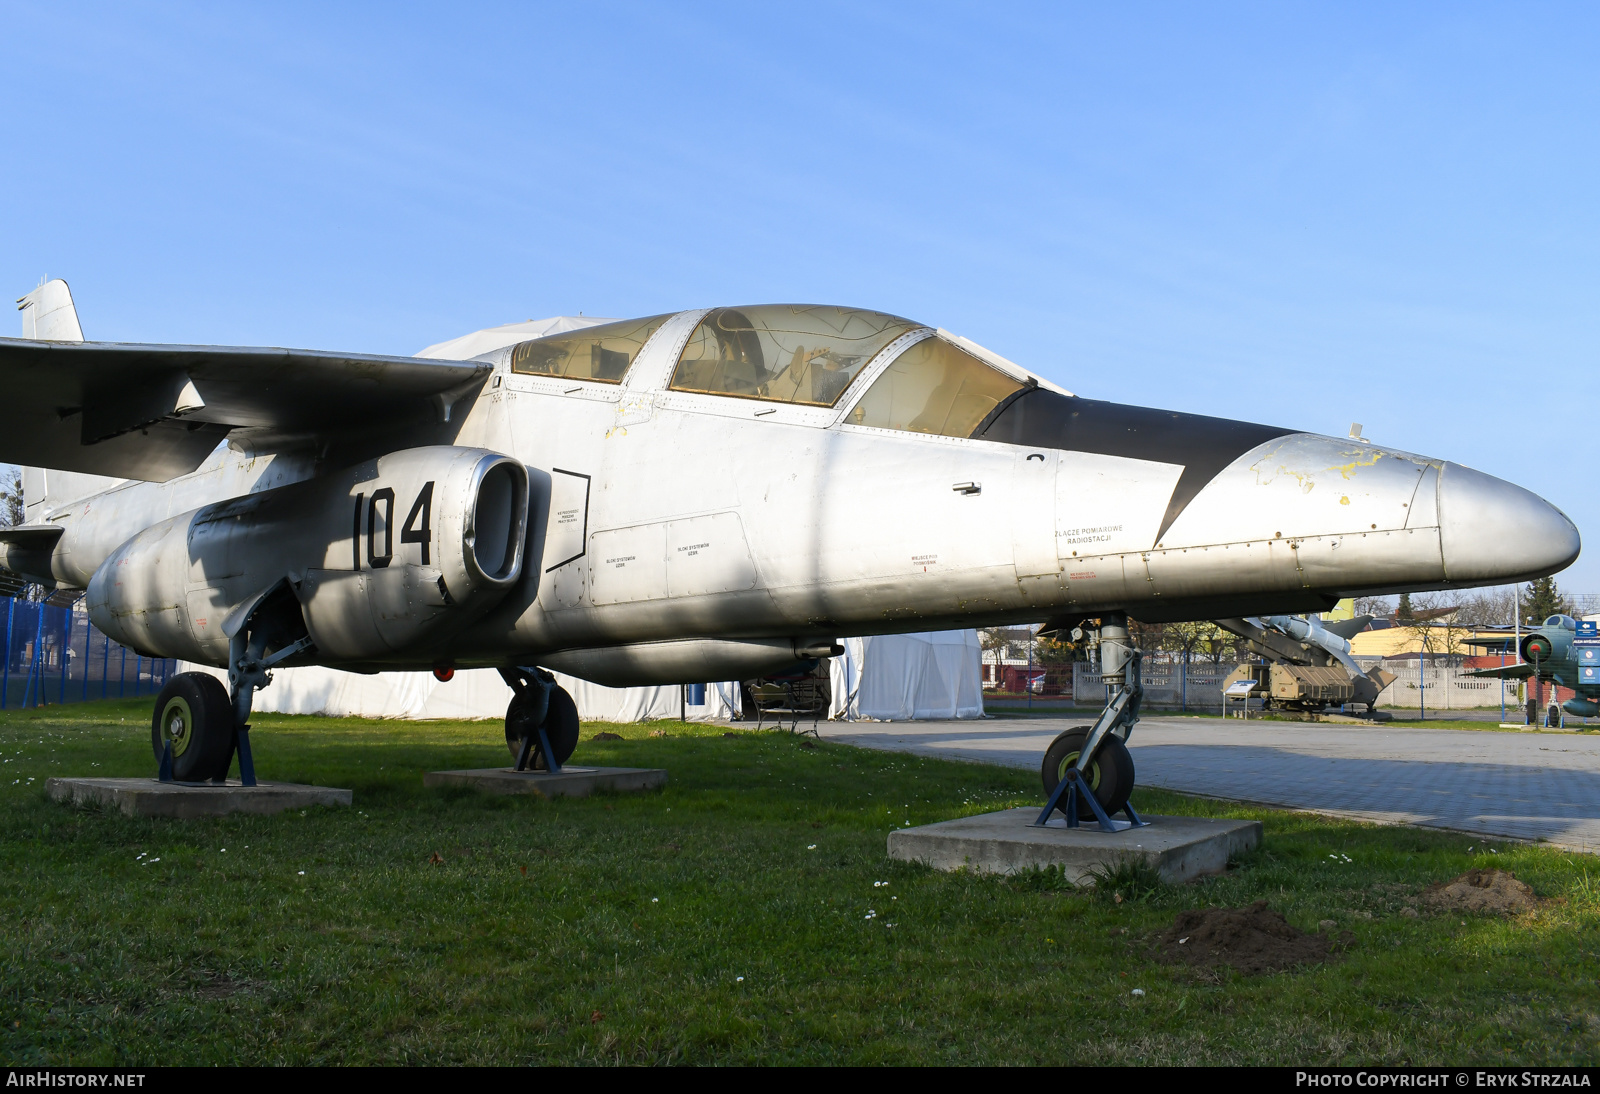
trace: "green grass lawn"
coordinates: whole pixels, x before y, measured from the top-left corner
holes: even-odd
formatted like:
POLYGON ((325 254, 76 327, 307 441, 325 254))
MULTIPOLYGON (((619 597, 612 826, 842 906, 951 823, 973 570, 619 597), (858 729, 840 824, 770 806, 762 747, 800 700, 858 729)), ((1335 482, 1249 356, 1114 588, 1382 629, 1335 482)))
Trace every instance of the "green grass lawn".
POLYGON ((1028 772, 870 751, 770 732, 725 738, 723 727, 586 725, 576 762, 669 768, 664 793, 545 802, 423 790, 424 771, 506 763, 496 723, 408 723, 257 716, 253 738, 262 777, 353 787, 355 807, 202 821, 140 820, 48 802, 47 776, 151 774, 147 706, 130 702, 48 708, 0 716, 0 1019, 6 1064, 761 1062, 788 1063, 1592 1063, 1600 1058, 1600 871, 1589 857, 1427 831, 1375 827, 1142 791, 1134 799, 1142 811, 1259 817, 1266 844, 1226 875, 1124 903, 1060 886, 1049 874, 1007 879, 938 873, 885 858, 889 829, 1039 800, 1028 772), (1355 934, 1351 950, 1334 964, 1252 978, 1165 966, 1150 957, 1150 941, 1184 908, 1245 904, 1260 897, 1308 931, 1328 917, 1355 934), (1429 884, 1486 864, 1512 869, 1549 902, 1521 919, 1399 914, 1429 884), (588 740, 601 727, 624 734, 620 742, 588 740))

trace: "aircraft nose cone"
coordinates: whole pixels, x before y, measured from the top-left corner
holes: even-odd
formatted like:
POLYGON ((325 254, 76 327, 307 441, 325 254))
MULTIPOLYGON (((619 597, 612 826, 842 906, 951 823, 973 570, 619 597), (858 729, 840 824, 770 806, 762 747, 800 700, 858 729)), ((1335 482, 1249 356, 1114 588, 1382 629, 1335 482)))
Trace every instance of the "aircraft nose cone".
POLYGON ((1445 575, 1448 581, 1466 583, 1508 583, 1544 576, 1563 569, 1577 558, 1582 544, 1577 529, 1564 513, 1528 490, 1458 464, 1445 463, 1441 472, 1438 487, 1440 542, 1445 575))

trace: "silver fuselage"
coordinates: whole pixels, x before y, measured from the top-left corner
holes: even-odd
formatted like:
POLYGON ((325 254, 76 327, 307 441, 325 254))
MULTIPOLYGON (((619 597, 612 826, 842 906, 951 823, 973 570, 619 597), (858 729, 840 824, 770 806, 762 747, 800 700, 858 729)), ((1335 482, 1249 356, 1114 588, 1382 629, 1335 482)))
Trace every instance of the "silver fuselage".
MULTIPOLYGON (((1516 486, 1450 463, 1350 440, 1280 430, 1236 453, 1218 449, 1217 467, 1197 476, 1169 446, 1140 454, 1055 445, 1045 426, 1001 439, 935 436, 850 424, 851 396, 829 408, 667 390, 683 337, 704 312, 674 316, 650 341, 620 385, 588 383, 513 373, 500 352, 493 377, 457 414, 448 443, 508 454, 530 468, 532 501, 525 573, 505 600, 441 644, 397 653, 370 667, 416 668, 548 662, 562 651, 697 639, 827 640, 843 636, 1084 616, 1117 609, 1151 621, 1317 610, 1343 596, 1512 582, 1558 570, 1578 554, 1578 532, 1559 510, 1516 486)), ((310 455, 242 455, 223 445, 198 471, 163 483, 131 482, 31 518, 66 527, 49 563, 59 584, 83 589, 117 547, 147 527, 215 502, 308 479, 321 471, 310 455)), ((331 538, 318 565, 350 567, 350 545, 331 538)), ((215 583, 201 566, 193 579, 200 604, 215 583)), ((202 652, 222 664, 227 640, 220 633, 202 652)), ((1192 438, 1198 452, 1210 444, 1203 430, 1192 438)))

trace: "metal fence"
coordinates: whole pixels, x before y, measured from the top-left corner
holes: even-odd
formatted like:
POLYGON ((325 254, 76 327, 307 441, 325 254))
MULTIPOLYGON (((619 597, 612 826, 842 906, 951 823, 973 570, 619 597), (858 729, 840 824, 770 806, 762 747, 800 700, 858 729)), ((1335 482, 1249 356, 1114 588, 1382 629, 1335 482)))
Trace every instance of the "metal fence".
MULTIPOLYGON (((1147 707, 1202 711, 1221 711, 1223 704, 1222 691, 1224 679, 1238 666, 1232 662, 1215 663, 1207 659, 1185 661, 1181 654, 1147 653, 1142 663, 1143 702, 1147 707)), ((1085 707, 1105 701, 1104 681, 1093 663, 1074 663, 1073 692, 1085 700, 1085 707)))
POLYGON ((93 627, 85 610, 8 597, 0 600, 0 622, 4 636, 4 657, 0 664, 0 710, 101 699, 154 695, 178 669, 176 660, 147 658, 114 642, 93 627))

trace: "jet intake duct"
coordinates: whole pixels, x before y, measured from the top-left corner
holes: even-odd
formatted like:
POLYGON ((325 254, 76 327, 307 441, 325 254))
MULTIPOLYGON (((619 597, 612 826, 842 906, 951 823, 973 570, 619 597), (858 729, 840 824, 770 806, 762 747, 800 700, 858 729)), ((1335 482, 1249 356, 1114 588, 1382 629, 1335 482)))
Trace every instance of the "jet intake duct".
POLYGON ((245 614, 262 592, 286 577, 315 648, 301 659, 327 664, 392 658, 396 654, 425 656, 448 636, 492 607, 521 579, 528 520, 528 476, 519 461, 487 450, 449 446, 402 450, 329 475, 203 507, 147 528, 115 550, 90 581, 87 604, 95 624, 119 642, 150 653, 214 664, 225 664, 229 637, 245 624, 245 614))
POLYGON ((1542 634, 1535 633, 1525 636, 1522 640, 1520 650, 1522 659, 1528 663, 1538 662, 1543 665, 1548 665, 1552 658, 1554 651, 1553 643, 1549 637, 1542 634))
POLYGON ((606 686, 621 687, 741 680, 808 665, 820 657, 842 654, 843 648, 833 643, 808 641, 802 644, 786 638, 745 640, 715 639, 674 640, 604 648, 568 650, 539 657, 540 666, 606 686))

